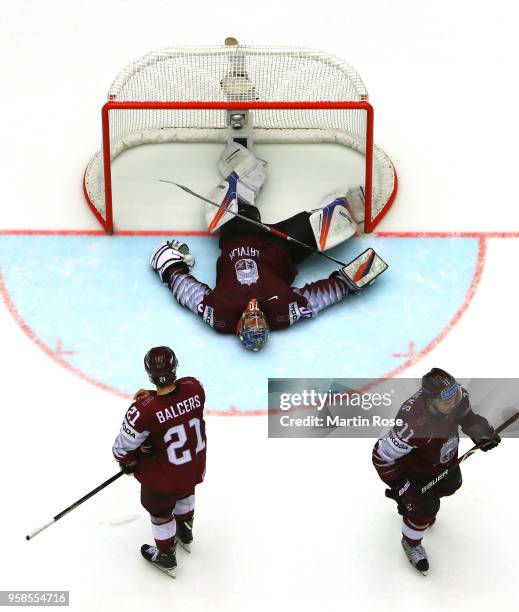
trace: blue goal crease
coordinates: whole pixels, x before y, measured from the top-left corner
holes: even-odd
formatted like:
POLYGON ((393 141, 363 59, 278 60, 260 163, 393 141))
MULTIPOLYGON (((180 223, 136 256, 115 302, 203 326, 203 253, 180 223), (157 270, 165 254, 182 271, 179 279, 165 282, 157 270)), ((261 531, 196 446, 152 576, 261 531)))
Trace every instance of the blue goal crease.
MULTIPOLYGON (((391 266, 383 276, 359 295, 351 297, 321 313, 313 320, 303 321, 284 331, 273 333, 266 348, 257 354, 245 352, 234 337, 218 335, 190 312, 179 306, 149 266, 149 258, 160 238, 144 236, 7 236, 0 236, 0 263, 7 292, 23 320, 44 344, 53 349, 59 345, 67 362, 91 378, 127 393, 148 384, 142 364, 144 353, 153 345, 171 345, 179 359, 179 375, 192 375, 200 379, 206 388, 208 409, 226 411, 233 407, 247 411, 265 410, 267 403, 267 377, 379 377, 399 367, 412 341, 417 353, 438 336, 464 302, 478 264, 478 238, 398 238, 368 237, 356 238, 334 249, 333 256, 347 262, 371 245, 391 266)), ((215 237, 186 237, 196 262, 193 274, 212 287, 215 280, 215 262, 219 252, 215 237)), ((300 287, 307 282, 328 276, 333 270, 333 264, 323 258, 314 257, 302 263, 295 284, 300 287)))

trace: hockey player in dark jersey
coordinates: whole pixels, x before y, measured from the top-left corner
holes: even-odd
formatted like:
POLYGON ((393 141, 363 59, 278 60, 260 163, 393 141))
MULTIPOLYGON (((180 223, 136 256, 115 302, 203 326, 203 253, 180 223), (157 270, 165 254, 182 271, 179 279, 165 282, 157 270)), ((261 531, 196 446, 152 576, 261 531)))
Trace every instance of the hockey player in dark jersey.
POLYGON ((114 457, 125 471, 132 473, 141 484, 141 503, 150 514, 155 545, 142 544, 141 553, 144 558, 173 577, 176 569, 176 549, 177 537, 183 547, 189 550, 192 538, 195 492, 195 486, 203 480, 205 472, 206 450, 205 424, 203 417, 205 394, 199 381, 191 377, 176 378, 177 358, 169 347, 154 347, 145 355, 144 364, 150 380, 156 387, 156 391, 147 391, 140 390, 125 416, 119 433, 113 445, 114 457))
POLYGON ((397 502, 399 512, 402 516, 402 545, 409 560, 419 571, 424 572, 430 568, 425 550, 421 543, 425 531, 434 521, 440 507, 440 498, 450 496, 461 487, 462 478, 459 466, 454 467, 447 475, 422 494, 421 488, 456 462, 458 456, 459 428, 486 452, 499 444, 500 438, 485 418, 474 413, 471 408, 468 392, 458 384, 450 374, 438 368, 434 368, 423 377, 421 389, 402 405, 396 418, 402 423, 378 440, 373 449, 373 463, 380 477, 389 487, 385 494, 397 502))
MULTIPOLYGON (((206 219, 210 233, 219 230, 221 255, 218 260, 216 286, 212 289, 188 273, 195 262, 187 245, 175 240, 158 245, 151 259, 151 265, 181 305, 189 309, 219 333, 237 334, 245 349, 258 350, 264 346, 271 330, 286 328, 300 320, 314 317, 323 309, 338 302, 371 282, 388 267, 370 248, 346 267, 332 273, 329 278, 310 283, 300 288, 292 286, 297 270, 296 266, 312 252, 303 246, 284 240, 232 214, 237 213, 254 221, 260 221, 260 213, 254 203, 265 180, 264 167, 249 150, 233 142, 224 151, 218 165, 224 179, 209 197, 217 206, 206 205, 206 219)), ((345 192, 336 192, 325 197, 317 210, 297 214, 290 218, 270 226, 318 250, 327 250, 355 234, 364 214, 363 197, 361 187, 354 187, 345 192)))

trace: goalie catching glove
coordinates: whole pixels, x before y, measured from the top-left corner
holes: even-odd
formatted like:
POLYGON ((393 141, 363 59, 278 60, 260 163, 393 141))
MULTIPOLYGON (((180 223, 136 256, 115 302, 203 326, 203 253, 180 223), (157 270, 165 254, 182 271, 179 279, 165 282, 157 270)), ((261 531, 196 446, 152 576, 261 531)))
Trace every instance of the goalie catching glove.
POLYGON ((154 252, 150 261, 150 265, 159 275, 162 282, 167 283, 173 269, 179 270, 187 274, 194 265, 195 261, 192 255, 190 254, 188 245, 177 240, 172 240, 160 244, 154 252), (166 271, 170 272, 165 276, 166 271))

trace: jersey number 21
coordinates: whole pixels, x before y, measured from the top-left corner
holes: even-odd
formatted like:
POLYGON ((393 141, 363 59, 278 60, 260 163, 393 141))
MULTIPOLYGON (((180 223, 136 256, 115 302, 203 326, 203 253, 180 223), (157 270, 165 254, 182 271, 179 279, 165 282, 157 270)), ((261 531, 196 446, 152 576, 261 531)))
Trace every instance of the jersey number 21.
MULTIPOLYGON (((180 452, 187 442, 187 436, 185 424, 181 424, 171 428, 165 433, 164 438, 165 444, 170 443, 167 448, 168 459, 171 464, 180 465, 190 462, 192 458, 191 450, 187 449, 180 452)), ((206 445, 201 433, 200 422, 199 418, 193 418, 188 421, 189 427, 193 428, 195 432, 197 440, 197 444, 194 452, 197 454, 204 449, 206 445)))

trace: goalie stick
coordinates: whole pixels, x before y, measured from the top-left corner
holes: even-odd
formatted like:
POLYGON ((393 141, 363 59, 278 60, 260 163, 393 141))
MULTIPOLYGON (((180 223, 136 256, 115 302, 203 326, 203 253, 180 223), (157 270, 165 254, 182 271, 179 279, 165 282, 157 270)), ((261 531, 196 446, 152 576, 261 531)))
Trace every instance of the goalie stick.
MULTIPOLYGON (((274 235, 280 238, 297 244, 316 254, 321 256, 338 264, 345 268, 347 264, 321 251, 320 251, 309 245, 259 221, 256 221, 238 213, 227 209, 226 211, 233 215, 274 235)), ((178 187, 187 193, 217 208, 222 209, 222 206, 217 204, 211 200, 195 192, 189 188, 173 181, 163 179, 159 179, 160 182, 172 184, 178 187)))
POLYGON ((42 531, 56 522, 64 516, 100 491, 126 473, 122 470, 91 491, 55 516, 49 521, 28 535, 26 535, 26 540, 30 540, 42 531))
MULTIPOLYGON (((420 494, 424 494, 446 476, 449 474, 452 469, 467 459, 479 449, 480 445, 476 444, 460 457, 459 457, 455 463, 441 473, 420 489, 420 494)), ((519 410, 495 429, 495 433, 499 434, 519 419, 519 410)))

